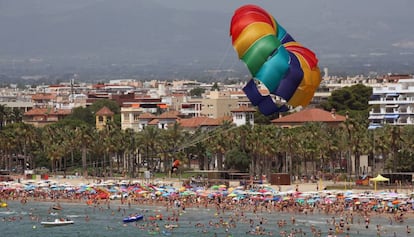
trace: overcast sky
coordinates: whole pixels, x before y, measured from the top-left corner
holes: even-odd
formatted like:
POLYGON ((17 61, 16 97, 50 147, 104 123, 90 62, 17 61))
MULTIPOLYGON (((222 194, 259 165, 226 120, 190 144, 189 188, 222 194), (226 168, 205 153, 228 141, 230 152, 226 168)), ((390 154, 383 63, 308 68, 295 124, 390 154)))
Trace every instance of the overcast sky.
MULTIPOLYGON (((106 58, 128 60, 163 58, 171 57, 175 60, 199 61, 205 59, 216 61, 221 59, 226 48, 231 48, 231 41, 228 33, 230 20, 234 10, 246 3, 257 4, 265 9, 298 41, 316 52, 322 64, 330 64, 332 58, 338 59, 349 58, 348 62, 357 58, 372 57, 382 57, 380 61, 392 60, 401 55, 414 55, 414 0, 264 0, 260 1, 230 0, 0 0, 0 59, 8 60, 15 57, 33 57, 60 56, 77 60, 84 58, 91 60, 95 58, 102 60, 106 58)), ((367 66, 376 62, 367 62, 367 66)))

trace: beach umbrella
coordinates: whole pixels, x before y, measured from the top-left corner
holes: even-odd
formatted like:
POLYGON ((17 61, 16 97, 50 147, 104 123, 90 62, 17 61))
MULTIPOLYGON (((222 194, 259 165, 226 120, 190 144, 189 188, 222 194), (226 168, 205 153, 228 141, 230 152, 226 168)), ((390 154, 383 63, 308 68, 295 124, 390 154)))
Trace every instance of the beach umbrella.
POLYGON ((369 179, 369 181, 375 182, 374 183, 374 189, 376 192, 377 188, 377 182, 386 182, 388 181, 389 183, 389 178, 383 177, 382 175, 378 174, 377 177, 369 179))
POLYGON ((401 201, 399 200, 394 200, 393 199, 392 204, 396 205, 400 204, 401 201))
POLYGON ((299 198, 294 201, 300 204, 303 204, 304 203, 304 199, 299 199, 299 198))
POLYGON ((226 196, 230 197, 236 197, 238 195, 235 193, 231 193, 226 196))
POLYGON ((183 192, 182 191, 181 196, 191 196, 197 194, 195 192, 188 190, 183 192))
POLYGON ((220 188, 219 185, 214 185, 210 187, 212 188, 210 189, 214 190, 218 190, 220 188))

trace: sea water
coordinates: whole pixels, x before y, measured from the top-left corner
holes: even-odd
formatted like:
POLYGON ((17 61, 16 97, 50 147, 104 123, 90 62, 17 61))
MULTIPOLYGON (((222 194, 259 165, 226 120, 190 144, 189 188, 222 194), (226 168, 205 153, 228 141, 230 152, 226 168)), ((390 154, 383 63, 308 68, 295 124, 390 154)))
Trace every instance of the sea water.
MULTIPOLYGON (((228 221, 233 212, 217 214, 215 209, 201 208, 188 208, 180 214, 178 222, 172 222, 179 226, 170 231, 163 227, 170 222, 165 219, 158 222, 160 229, 159 233, 154 232, 147 228, 139 227, 147 221, 124 224, 121 220, 128 215, 138 213, 148 217, 161 214, 165 217, 172 214, 170 209, 168 213, 165 207, 143 206, 118 206, 114 204, 110 206, 92 207, 85 204, 62 203, 63 210, 55 211, 51 209, 51 203, 31 202, 23 205, 18 202, 9 202, 9 207, 0 209, 0 236, 9 237, 21 236, 40 237, 57 236, 61 237, 68 236, 91 237, 120 236, 124 237, 131 236, 147 236, 162 235, 186 237, 220 236, 224 237, 253 236, 248 232, 258 224, 260 220, 264 221, 261 226, 265 229, 267 233, 271 233, 275 236, 280 236, 280 230, 289 233, 293 230, 302 230, 294 236, 312 237, 311 226, 315 226, 323 234, 320 236, 327 236, 332 225, 328 224, 332 219, 332 215, 314 214, 293 214, 276 212, 252 213, 244 212, 245 217, 255 223, 236 222, 236 228, 217 227, 208 223, 217 223, 221 220, 228 221), (40 225, 41 221, 51 221, 60 217, 70 218, 75 222, 73 225, 52 227, 47 228, 40 225), (280 220, 285 220, 287 225, 280 229, 276 223, 280 220), (194 226, 198 223, 205 225, 204 229, 194 226), (295 219, 295 225, 291 221, 292 215, 295 219)), ((389 215, 381 216, 377 215, 371 217, 370 228, 366 228, 363 218, 355 217, 348 236, 414 236, 411 232, 407 235, 406 226, 414 227, 414 219, 407 219, 402 223, 390 223, 389 215), (381 232, 377 232, 376 224, 381 226, 381 232)), ((347 234, 343 233, 336 236, 344 236, 347 234)), ((335 216, 337 222, 340 216, 335 216)))

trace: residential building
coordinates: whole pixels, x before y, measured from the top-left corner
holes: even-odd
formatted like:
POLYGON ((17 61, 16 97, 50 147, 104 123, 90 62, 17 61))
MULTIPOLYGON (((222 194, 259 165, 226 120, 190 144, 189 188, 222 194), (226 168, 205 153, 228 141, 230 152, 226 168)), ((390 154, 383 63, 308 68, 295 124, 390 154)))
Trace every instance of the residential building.
POLYGON ((148 126, 150 126, 151 122, 152 121, 156 119, 156 116, 150 113, 143 113, 139 115, 138 120, 138 131, 142 131, 143 130, 148 126))
POLYGON ((34 109, 35 108, 46 108, 53 107, 53 106, 56 101, 56 95, 51 93, 38 93, 33 95, 32 96, 32 100, 34 109))
POLYGON ((179 123, 181 127, 185 130, 189 132, 193 132, 198 129, 202 131, 208 131, 213 129, 223 124, 223 122, 227 121, 231 122, 231 118, 227 117, 220 118, 216 119, 207 117, 194 117, 192 118, 185 118, 180 120, 179 123))
POLYGON ((139 131, 139 118, 142 113, 143 115, 143 109, 138 105, 140 104, 132 104, 128 106, 121 107, 121 129, 125 130, 127 129, 131 129, 135 131, 139 131))
POLYGON ((321 109, 315 108, 310 108, 282 117, 275 119, 271 121, 274 125, 286 128, 301 126, 307 122, 320 122, 325 123, 331 126, 338 126, 346 121, 346 117, 341 115, 336 114, 334 110, 330 112, 321 109))
POLYGON ((238 108, 238 100, 236 99, 232 99, 231 96, 230 92, 226 91, 210 91, 210 92, 206 97, 202 99, 202 103, 201 116, 206 116, 212 118, 217 118, 225 116, 231 116, 231 110, 238 108))
POLYGON ((232 122, 237 126, 242 126, 248 124, 252 126, 254 125, 254 114, 256 111, 255 109, 247 107, 248 106, 242 106, 238 108, 231 110, 232 116, 232 122))
POLYGON ((373 88, 373 94, 369 103, 369 104, 373 106, 369 114, 370 129, 382 126, 386 124, 395 125, 414 125, 414 78, 411 79, 400 79, 395 83, 386 84, 373 88))
POLYGON ((31 124, 36 127, 41 127, 58 122, 60 120, 71 114, 71 110, 69 109, 45 108, 34 108, 24 113, 23 118, 23 122, 27 124, 31 124))
POLYGON ((96 128, 97 130, 101 130, 105 128, 109 121, 113 121, 113 119, 114 113, 107 107, 105 106, 100 109, 100 110, 96 112, 95 117, 96 115, 96 128))

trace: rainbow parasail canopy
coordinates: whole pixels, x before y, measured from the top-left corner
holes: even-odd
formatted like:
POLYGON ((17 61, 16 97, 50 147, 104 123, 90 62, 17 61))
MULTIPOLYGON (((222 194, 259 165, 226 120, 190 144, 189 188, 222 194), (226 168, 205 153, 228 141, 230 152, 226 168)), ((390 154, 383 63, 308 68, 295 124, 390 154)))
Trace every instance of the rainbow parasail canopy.
POLYGON ((304 47, 290 36, 283 27, 279 25, 273 17, 263 9, 255 5, 244 5, 236 10, 231 20, 230 31, 233 46, 239 57, 245 64, 253 77, 245 86, 243 90, 254 106, 258 106, 261 113, 268 115, 289 110, 289 106, 294 107, 301 106, 305 107, 309 104, 313 96, 321 81, 320 71, 317 65, 318 61, 315 54, 310 50, 304 47), (256 79, 261 82, 269 91, 269 95, 262 95, 257 87, 256 79), (275 103, 270 94, 275 95, 283 99, 286 102, 279 104, 275 103))

